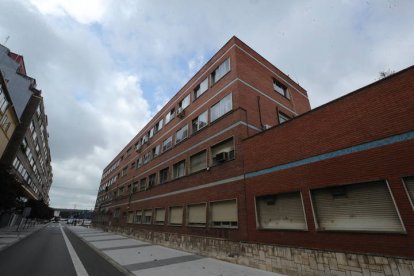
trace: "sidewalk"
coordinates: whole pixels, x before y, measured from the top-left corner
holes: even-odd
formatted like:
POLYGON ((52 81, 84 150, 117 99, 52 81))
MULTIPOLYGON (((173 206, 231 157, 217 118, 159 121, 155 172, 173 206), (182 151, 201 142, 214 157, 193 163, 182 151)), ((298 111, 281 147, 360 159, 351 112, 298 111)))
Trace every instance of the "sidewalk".
POLYGON ((22 225, 18 230, 17 226, 0 228, 0 251, 1 251, 22 239, 28 236, 38 230, 44 227, 47 224, 39 224, 25 228, 24 229, 22 225))
POLYGON ((184 276, 188 275, 207 276, 215 275, 220 276, 240 275, 271 276, 281 276, 281 274, 274 273, 234 264, 181 251, 157 245, 152 244, 138 240, 92 228, 88 228, 77 226, 70 226, 69 229, 107 259, 109 258, 118 265, 136 275, 144 276, 149 275, 184 276))

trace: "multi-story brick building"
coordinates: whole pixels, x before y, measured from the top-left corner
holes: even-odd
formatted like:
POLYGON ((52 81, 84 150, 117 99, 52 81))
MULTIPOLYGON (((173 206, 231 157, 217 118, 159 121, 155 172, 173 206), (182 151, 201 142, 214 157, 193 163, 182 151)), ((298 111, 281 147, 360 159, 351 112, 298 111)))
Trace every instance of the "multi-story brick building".
POLYGON ((29 199, 40 200, 47 204, 49 203, 49 192, 52 182, 52 173, 50 149, 49 149, 47 128, 48 122, 45 113, 41 91, 36 88, 36 80, 27 76, 23 58, 22 56, 14 53, 4 46, 0 45, 0 69, 3 80, 2 87, 8 94, 5 110, 16 116, 14 117, 1 114, 3 119, 7 116, 8 126, 7 139, 2 140, 1 148, 3 149, 0 159, 0 169, 2 184, 8 183, 17 187, 19 197, 23 196, 29 199))
POLYGON ((311 111, 306 91, 234 36, 164 107, 113 160, 104 170, 96 204, 96 224, 156 242, 198 253, 274 271, 297 274, 304 274, 388 271, 393 269, 414 272, 413 261, 399 259, 395 256, 414 258, 414 211, 410 202, 414 197, 414 167, 411 162, 414 156, 414 108, 414 67, 410 68, 311 111), (373 255, 388 256, 374 260, 373 255))

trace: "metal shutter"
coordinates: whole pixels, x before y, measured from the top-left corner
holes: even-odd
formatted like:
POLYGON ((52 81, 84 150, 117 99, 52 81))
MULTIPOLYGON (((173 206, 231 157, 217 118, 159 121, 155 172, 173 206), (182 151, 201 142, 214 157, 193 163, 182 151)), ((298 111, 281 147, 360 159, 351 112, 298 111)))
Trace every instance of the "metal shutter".
POLYGON ((414 176, 410 177, 406 177, 404 180, 406 188, 410 198, 413 205, 414 207, 414 176))
POLYGON ((203 224, 207 223, 206 222, 206 204, 202 203, 204 204, 190 205, 188 207, 188 223, 203 224))
POLYGON ((237 205, 236 200, 226 200, 228 201, 212 202, 211 205, 211 218, 213 222, 238 222, 237 205))
POLYGON ((307 229, 301 196, 299 192, 285 194, 271 195, 258 197, 256 200, 258 227, 265 229, 286 229, 305 230, 307 229))
POLYGON ((171 207, 169 216, 170 214, 169 220, 170 224, 182 224, 183 212, 183 207, 171 207))
POLYGON ((312 196, 314 209, 319 230, 367 231, 384 232, 403 232, 404 230, 395 207, 387 185, 385 181, 378 181, 367 183, 357 184, 321 189, 312 191, 312 196))
POLYGON ((158 222, 164 222, 165 218, 165 210, 164 208, 162 209, 156 209, 155 214, 155 221, 158 222))

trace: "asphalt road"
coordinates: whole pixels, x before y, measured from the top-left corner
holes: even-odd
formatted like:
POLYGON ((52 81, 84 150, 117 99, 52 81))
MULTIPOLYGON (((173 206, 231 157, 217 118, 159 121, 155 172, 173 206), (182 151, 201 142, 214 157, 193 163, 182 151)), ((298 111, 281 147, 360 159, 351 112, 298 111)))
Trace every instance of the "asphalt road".
POLYGON ((81 262, 76 263, 78 267, 76 270, 72 259, 74 253, 70 254, 62 232, 61 227, 58 223, 53 223, 38 231, 26 238, 0 252, 0 275, 9 276, 67 276, 94 275, 98 276, 113 275, 125 275, 93 250, 75 235, 68 230, 64 231, 81 262), (86 273, 79 272, 79 265, 85 267, 86 273))

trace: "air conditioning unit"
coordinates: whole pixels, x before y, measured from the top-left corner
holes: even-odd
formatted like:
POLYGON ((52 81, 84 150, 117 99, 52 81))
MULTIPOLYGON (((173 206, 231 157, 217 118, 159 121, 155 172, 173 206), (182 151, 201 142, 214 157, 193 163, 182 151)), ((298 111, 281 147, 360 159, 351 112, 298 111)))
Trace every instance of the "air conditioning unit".
POLYGON ((263 126, 263 130, 267 130, 267 129, 271 128, 271 125, 266 124, 263 126))
POLYGON ((228 160, 229 156, 229 153, 227 152, 221 152, 217 154, 216 153, 215 160, 218 162, 223 162, 227 160, 228 160))
POLYGON ((182 118, 185 116, 185 111, 184 109, 180 107, 180 108, 177 109, 176 113, 177 117, 182 118))

